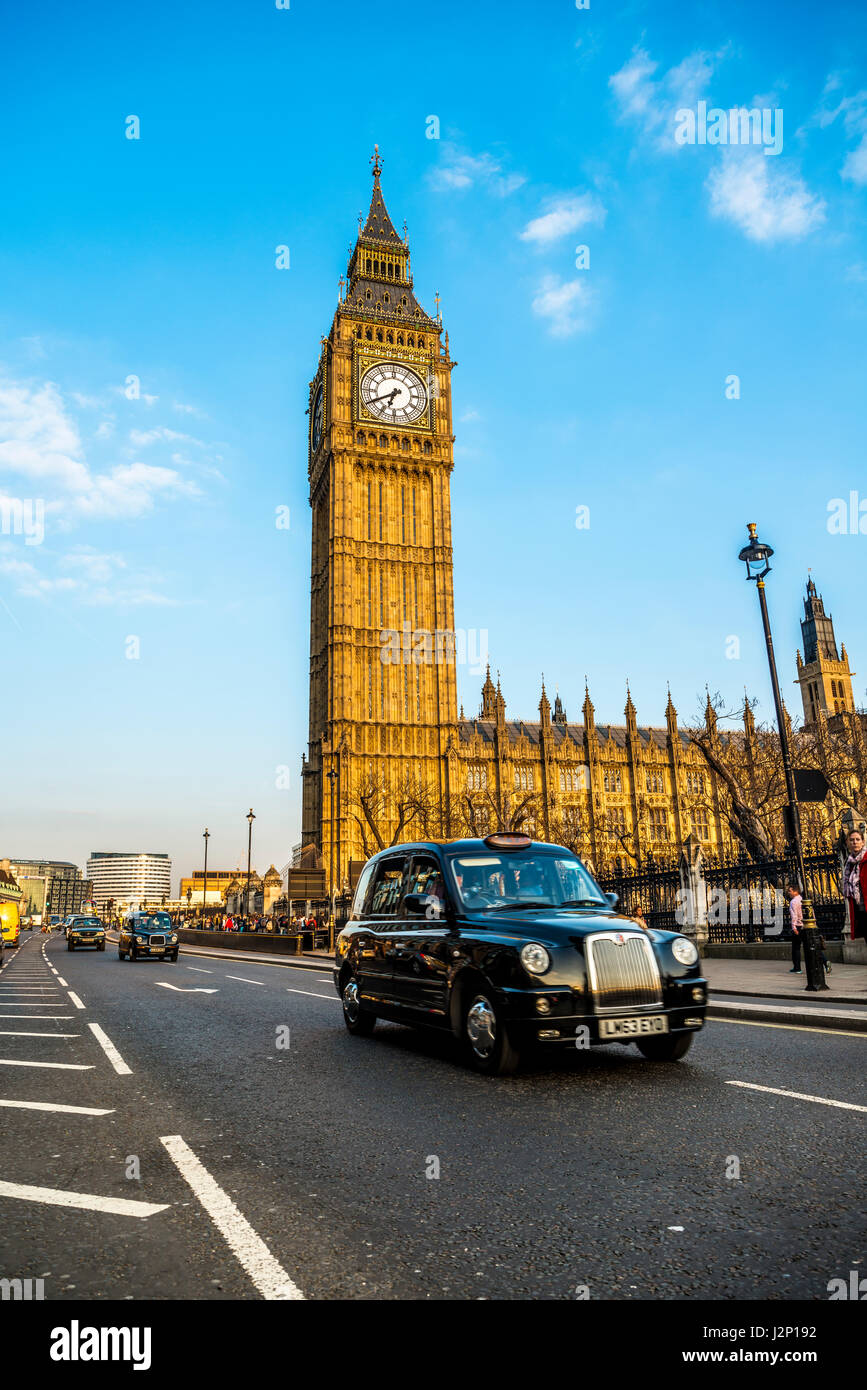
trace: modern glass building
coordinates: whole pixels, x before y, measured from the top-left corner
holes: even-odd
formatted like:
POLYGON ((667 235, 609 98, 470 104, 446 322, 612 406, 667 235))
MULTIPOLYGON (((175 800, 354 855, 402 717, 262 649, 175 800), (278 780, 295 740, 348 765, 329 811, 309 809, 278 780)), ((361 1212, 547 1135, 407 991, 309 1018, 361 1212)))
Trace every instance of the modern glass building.
POLYGON ((87 861, 87 878, 93 883, 93 900, 96 907, 101 908, 112 898, 117 905, 137 906, 142 903, 155 904, 171 897, 171 860, 167 853, 103 851, 93 851, 87 861))

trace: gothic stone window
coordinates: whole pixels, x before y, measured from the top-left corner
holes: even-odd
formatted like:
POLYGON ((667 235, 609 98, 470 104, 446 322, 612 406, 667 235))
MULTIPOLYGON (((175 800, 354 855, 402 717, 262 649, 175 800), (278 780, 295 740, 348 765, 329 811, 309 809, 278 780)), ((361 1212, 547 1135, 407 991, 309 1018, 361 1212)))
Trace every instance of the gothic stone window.
POLYGON ((651 838, 655 840, 667 840, 669 828, 668 825, 668 814, 666 808, 652 808, 649 813, 649 825, 651 838))
POLYGON ((691 794, 696 795, 703 795, 705 791, 705 778, 703 773, 688 772, 686 776, 687 791, 691 794))
POLYGON ((647 772, 646 781, 646 791, 653 793, 663 793, 665 790, 664 777, 662 773, 657 771, 647 772))
POLYGON ((569 769, 560 771, 560 791, 576 792, 581 790, 581 777, 579 772, 575 769, 569 769))
POLYGON ((468 769, 467 778, 467 789, 471 791, 484 790, 487 786, 487 770, 479 766, 472 766, 468 769))
POLYGON ((622 773, 618 768, 609 772, 604 773, 603 784, 605 792, 618 793, 622 793, 622 773))
POLYGON ((708 813, 705 807, 696 807, 690 812, 691 818, 692 828, 694 832, 699 839, 707 841, 709 837, 708 813))
POLYGON ((520 768, 516 768, 514 774, 514 786, 515 790, 534 790, 534 774, 533 769, 525 766, 520 768))

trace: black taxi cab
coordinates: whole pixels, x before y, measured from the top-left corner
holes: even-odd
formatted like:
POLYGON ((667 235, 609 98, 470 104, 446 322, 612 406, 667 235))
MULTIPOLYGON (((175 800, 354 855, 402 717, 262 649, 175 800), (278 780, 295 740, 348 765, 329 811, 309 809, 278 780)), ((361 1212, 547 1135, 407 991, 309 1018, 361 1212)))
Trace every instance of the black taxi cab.
POLYGON ((97 917, 75 916, 66 930, 67 948, 69 952, 79 948, 94 948, 100 951, 104 951, 106 938, 105 931, 102 921, 97 917))
POLYGON ((708 993, 695 943, 682 934, 646 928, 616 911, 616 899, 603 893, 582 861, 567 848, 504 832, 442 844, 423 842, 392 847, 369 859, 360 875, 349 918, 336 943, 334 980, 349 1033, 370 1034, 378 1018, 448 1030, 459 1040, 472 1067, 494 1076, 513 1072, 527 1049, 634 1043, 646 1059, 665 1063, 683 1058, 704 1022, 708 993))
POLYGON ((139 910, 129 914, 120 929, 118 941, 118 958, 136 961, 140 959, 157 957, 163 960, 177 961, 179 948, 178 937, 167 912, 139 910))

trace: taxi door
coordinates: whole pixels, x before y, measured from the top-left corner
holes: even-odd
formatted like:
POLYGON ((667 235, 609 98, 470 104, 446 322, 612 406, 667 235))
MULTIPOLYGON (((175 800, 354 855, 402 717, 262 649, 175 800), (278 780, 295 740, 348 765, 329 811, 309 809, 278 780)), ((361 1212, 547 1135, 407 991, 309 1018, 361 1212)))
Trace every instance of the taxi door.
POLYGON ((404 897, 426 902, 424 911, 409 911, 402 900, 394 932, 393 956, 394 968, 393 990, 395 1001, 427 1017, 445 1014, 447 1008, 448 948, 448 927, 443 871, 436 857, 428 853, 416 852, 413 857, 405 889, 404 897))
POLYGON ((394 932, 397 910, 403 895, 403 887, 409 856, 405 852, 387 856, 377 862, 375 875, 365 916, 364 931, 358 935, 358 969, 362 995, 388 1002, 393 1001, 394 949, 394 932))

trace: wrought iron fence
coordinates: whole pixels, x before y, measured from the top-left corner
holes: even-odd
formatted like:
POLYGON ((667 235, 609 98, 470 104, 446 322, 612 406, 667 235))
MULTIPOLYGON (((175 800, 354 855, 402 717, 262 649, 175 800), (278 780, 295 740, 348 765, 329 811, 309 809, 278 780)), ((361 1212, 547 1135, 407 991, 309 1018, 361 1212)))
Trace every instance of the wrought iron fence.
MULTIPOLYGON (((734 861, 702 856, 699 877, 706 896, 709 941, 741 943, 791 939, 792 934, 783 891, 787 884, 799 882, 795 860, 784 855, 756 863, 743 855, 734 861)), ((643 864, 628 870, 619 869, 597 876, 603 890, 617 893, 621 908, 629 914, 642 907, 648 924, 664 930, 679 930, 684 924, 683 896, 677 895, 690 886, 677 868, 658 865, 649 857, 643 864)), ((826 940, 839 940, 843 934, 847 914, 841 887, 841 859, 832 844, 819 841, 803 845, 807 891, 814 907, 818 928, 826 940)))

